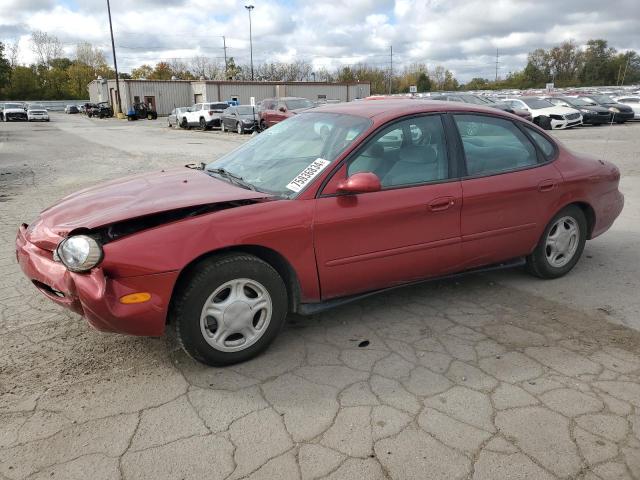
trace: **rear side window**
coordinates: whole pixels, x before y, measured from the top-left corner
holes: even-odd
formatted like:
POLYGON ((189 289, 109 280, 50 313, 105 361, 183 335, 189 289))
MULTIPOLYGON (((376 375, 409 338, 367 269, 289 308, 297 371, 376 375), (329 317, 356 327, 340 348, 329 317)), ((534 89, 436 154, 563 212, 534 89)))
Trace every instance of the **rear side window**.
POLYGON ((463 144, 468 175, 475 176, 497 174, 538 164, 537 153, 535 147, 515 124, 509 120, 487 116, 458 114, 454 116, 463 144))
POLYGON ((545 158, 548 160, 552 157, 555 151, 554 145, 546 138, 538 132, 533 129, 526 127, 528 132, 534 141, 543 153, 545 158))

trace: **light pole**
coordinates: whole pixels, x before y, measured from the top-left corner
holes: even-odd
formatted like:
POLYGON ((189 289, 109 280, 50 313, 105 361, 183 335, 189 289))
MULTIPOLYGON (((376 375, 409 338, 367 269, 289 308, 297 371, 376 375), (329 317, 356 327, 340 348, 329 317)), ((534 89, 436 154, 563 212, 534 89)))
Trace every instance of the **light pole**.
POLYGON ((112 25, 110 6, 109 0, 107 0, 108 14, 110 29, 112 48, 114 63, 114 67, 116 79, 116 101, 117 105, 115 114, 122 114, 121 105, 121 101, 119 83, 119 79, 116 56, 112 25))
POLYGON ((254 8, 254 6, 252 5, 246 5, 245 7, 247 10, 249 14, 249 18, 250 38, 250 52, 251 74, 251 79, 253 82, 254 78, 253 55, 252 48, 252 33, 251 16, 251 12, 254 8))

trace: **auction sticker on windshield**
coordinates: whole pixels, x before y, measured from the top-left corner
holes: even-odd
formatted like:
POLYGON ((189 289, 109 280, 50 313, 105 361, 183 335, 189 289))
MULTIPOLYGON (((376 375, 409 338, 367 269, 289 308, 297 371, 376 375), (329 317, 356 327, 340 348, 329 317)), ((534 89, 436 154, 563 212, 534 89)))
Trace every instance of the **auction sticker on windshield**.
POLYGON ((318 158, 314 161, 292 180, 286 187, 287 188, 295 192, 299 192, 327 167, 331 162, 322 158, 318 158))

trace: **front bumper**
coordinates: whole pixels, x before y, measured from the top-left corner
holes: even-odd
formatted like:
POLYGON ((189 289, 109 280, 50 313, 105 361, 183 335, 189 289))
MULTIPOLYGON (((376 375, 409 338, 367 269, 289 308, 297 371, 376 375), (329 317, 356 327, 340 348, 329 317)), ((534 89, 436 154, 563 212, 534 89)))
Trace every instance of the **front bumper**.
POLYGON ((583 114, 583 123, 586 124, 596 125, 603 124, 611 122, 611 113, 605 115, 596 113, 591 113, 589 114, 583 114))
POLYGON ((4 113, 4 118, 5 116, 6 121, 27 121, 28 119, 27 113, 10 112, 8 113, 4 113))
POLYGON ((582 117, 575 120, 566 120, 550 119, 551 124, 551 128, 555 130, 558 129, 563 129, 575 127, 581 125, 583 122, 582 117))
POLYGON ((28 121, 49 121, 49 116, 47 115, 28 115, 28 121))
POLYGON ((624 112, 614 113, 613 121, 616 122, 621 122, 633 120, 635 115, 633 111, 631 112, 624 112))
POLYGON ((159 336, 164 332, 169 304, 174 286, 179 272, 169 272, 158 274, 121 278, 110 278, 99 266, 86 273, 74 273, 67 270, 62 263, 53 260, 51 251, 42 249, 28 241, 26 235, 26 224, 19 228, 16 240, 16 256, 21 269, 27 277, 43 294, 56 303, 85 317, 90 324, 97 329, 103 331, 145 336, 159 336), (151 292, 151 298, 148 302, 124 305, 118 300, 123 296, 137 292, 151 292))

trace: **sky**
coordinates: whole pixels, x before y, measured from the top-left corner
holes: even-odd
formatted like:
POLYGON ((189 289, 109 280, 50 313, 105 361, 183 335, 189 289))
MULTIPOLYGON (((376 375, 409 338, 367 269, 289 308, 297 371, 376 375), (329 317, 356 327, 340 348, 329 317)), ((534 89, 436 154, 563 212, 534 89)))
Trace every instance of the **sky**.
MULTIPOLYGON (((590 38, 603 38, 619 50, 640 50, 640 0, 343 0, 110 0, 119 70, 128 71, 141 64, 176 58, 186 61, 197 55, 223 59, 222 35, 226 37, 227 53, 240 64, 249 64, 249 15, 244 6, 253 3, 252 18, 254 63, 302 59, 310 61, 315 69, 362 63, 389 68, 392 45, 394 70, 412 63, 424 63, 431 69, 440 64, 451 70, 460 81, 467 81, 474 77, 494 78, 498 51, 498 75, 502 77, 525 66, 528 52, 536 48, 548 48, 568 39, 583 45, 590 38)), ((19 63, 29 64, 34 58, 28 35, 34 28, 56 36, 63 42, 66 55, 72 56, 76 42, 87 41, 103 49, 110 62, 112 57, 105 0, 0 0, 0 42, 19 42, 19 63)))

